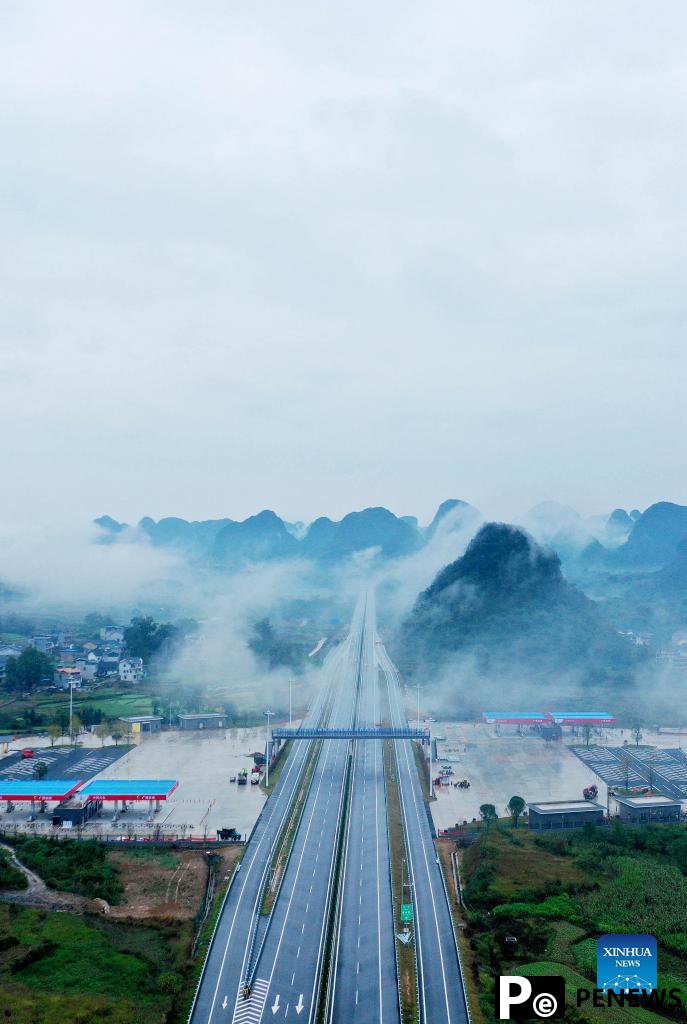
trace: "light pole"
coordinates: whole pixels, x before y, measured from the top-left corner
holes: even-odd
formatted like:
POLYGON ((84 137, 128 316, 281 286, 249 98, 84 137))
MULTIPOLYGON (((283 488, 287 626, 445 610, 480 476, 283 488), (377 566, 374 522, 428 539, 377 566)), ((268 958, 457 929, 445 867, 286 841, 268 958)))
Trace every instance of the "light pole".
POLYGON ((265 783, 267 789, 269 786, 269 764, 270 744, 269 735, 270 717, 274 715, 274 712, 268 709, 264 713, 267 719, 267 728, 266 751, 266 778, 265 783))
POLYGON ((289 725, 291 728, 292 722, 292 686, 293 680, 290 676, 289 681, 289 725))
POLYGON ((417 724, 418 730, 420 727, 420 685, 418 680, 417 689, 417 724))
POLYGON ((73 725, 73 679, 70 679, 70 705, 69 726, 70 738, 72 742, 74 742, 73 725))

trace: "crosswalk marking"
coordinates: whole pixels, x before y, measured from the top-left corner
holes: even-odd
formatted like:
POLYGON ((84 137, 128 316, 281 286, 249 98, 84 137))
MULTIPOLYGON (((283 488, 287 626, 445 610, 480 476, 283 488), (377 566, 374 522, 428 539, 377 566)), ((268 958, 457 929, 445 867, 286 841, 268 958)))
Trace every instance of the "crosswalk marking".
POLYGON ((232 1020, 232 1024, 257 1024, 261 1019, 269 987, 269 981, 262 979, 255 979, 249 998, 244 999, 240 989, 237 997, 232 1020))

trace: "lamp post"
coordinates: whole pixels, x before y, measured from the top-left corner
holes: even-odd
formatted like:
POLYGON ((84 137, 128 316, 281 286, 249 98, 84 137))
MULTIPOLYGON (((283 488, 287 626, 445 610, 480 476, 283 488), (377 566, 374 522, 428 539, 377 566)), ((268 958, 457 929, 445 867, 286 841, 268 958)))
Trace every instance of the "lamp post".
POLYGON ((420 727, 420 686, 418 680, 417 689, 417 724, 418 730, 420 727))
POLYGON ((289 679, 289 725, 291 728, 292 722, 292 688, 293 680, 291 676, 289 679))
POLYGON ((70 738, 72 742, 74 742, 73 725, 73 679, 70 679, 70 705, 69 726, 70 738))
POLYGON ((266 751, 266 778, 265 783, 267 789, 269 786, 269 761, 270 747, 269 734, 270 718, 274 715, 273 711, 268 709, 264 713, 267 719, 267 728, 266 751))

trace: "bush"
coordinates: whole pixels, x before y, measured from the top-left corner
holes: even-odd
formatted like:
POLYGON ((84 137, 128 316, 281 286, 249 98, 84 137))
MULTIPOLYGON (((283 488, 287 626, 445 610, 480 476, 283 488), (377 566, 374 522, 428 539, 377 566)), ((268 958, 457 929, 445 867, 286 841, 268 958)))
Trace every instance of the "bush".
POLYGON ((39 875, 51 889, 75 893, 92 898, 101 898, 112 904, 120 903, 123 895, 123 887, 107 858, 107 850, 96 841, 84 840, 59 840, 50 838, 16 835, 7 839, 16 846, 18 855, 24 864, 39 875))
POLYGON ((18 890, 27 888, 28 884, 26 877, 23 873, 13 865, 8 855, 4 850, 0 849, 0 890, 18 890))

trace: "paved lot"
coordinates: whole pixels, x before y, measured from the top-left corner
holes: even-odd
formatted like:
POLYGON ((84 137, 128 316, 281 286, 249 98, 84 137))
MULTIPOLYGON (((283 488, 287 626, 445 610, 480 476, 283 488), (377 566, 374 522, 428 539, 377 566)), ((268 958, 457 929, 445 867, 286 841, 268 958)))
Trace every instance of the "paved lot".
MULTIPOLYGON (((166 732, 147 736, 121 759, 98 775, 98 779, 114 779, 173 778, 179 780, 179 787, 155 817, 155 823, 177 833, 183 825, 191 835, 214 835, 219 827, 233 827, 243 834, 250 831, 266 799, 260 786, 239 786, 228 779, 244 767, 250 772, 254 761, 246 755, 265 748, 266 729, 253 728, 196 732, 166 732)), ((133 805, 122 822, 144 823, 148 810, 147 803, 133 805)), ((99 826, 108 831, 112 813, 107 804, 99 826)))
POLYGON ((582 789, 593 783, 599 785, 599 802, 606 802, 606 786, 568 748, 565 742, 546 742, 537 736, 497 735, 492 726, 464 723, 433 723, 432 732, 439 737, 446 737, 446 742, 438 742, 438 752, 445 763, 450 763, 454 770, 453 780, 468 778, 472 786, 467 790, 441 787, 436 790, 437 799, 430 805, 436 828, 444 828, 479 817, 479 806, 484 803, 493 803, 500 814, 504 814, 506 804, 512 795, 519 795, 529 802, 582 798, 582 789))
POLYGON ((35 747, 36 753, 35 758, 24 759, 19 752, 10 753, 7 757, 0 759, 0 779, 4 781, 24 781, 35 777, 35 769, 38 761, 44 762, 47 766, 46 779, 61 779, 88 780, 103 771, 124 756, 129 748, 125 746, 113 747, 101 747, 99 743, 97 748, 48 747, 44 748, 35 747))
MULTIPOLYGON (((134 779, 173 778, 180 784, 168 802, 162 804, 152 823, 148 820, 149 808, 147 801, 130 803, 126 814, 113 824, 113 805, 106 803, 101 817, 88 823, 85 831, 149 833, 151 824, 169 834, 201 836, 214 835, 219 827, 233 827, 243 834, 250 832, 266 800, 261 787, 228 782, 242 767, 250 771, 254 761, 247 755, 264 747, 267 731, 263 728, 220 730, 213 732, 165 732, 144 737, 138 745, 131 747, 100 744, 99 740, 84 735, 81 739, 84 743, 94 742, 93 748, 57 746, 39 751, 40 738, 26 738, 13 744, 14 752, 0 761, 0 779, 28 779, 33 773, 35 760, 22 760, 17 750, 23 746, 34 746, 39 752, 37 758, 48 762, 48 778, 101 779, 134 779)), ((28 804, 17 804, 14 812, 0 814, 0 824, 25 826, 32 810, 28 804)), ((50 819, 47 815, 38 819, 36 829, 50 831, 50 819)))

